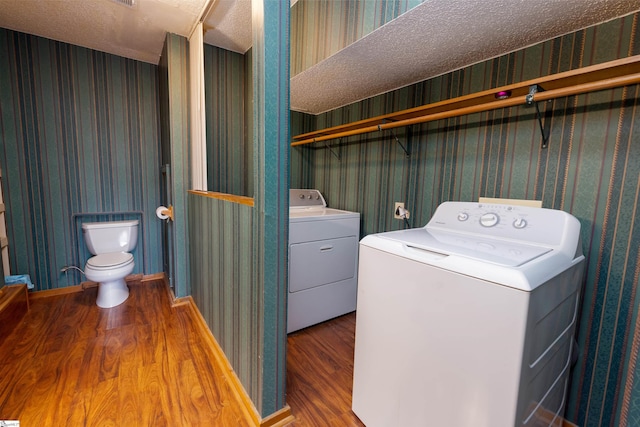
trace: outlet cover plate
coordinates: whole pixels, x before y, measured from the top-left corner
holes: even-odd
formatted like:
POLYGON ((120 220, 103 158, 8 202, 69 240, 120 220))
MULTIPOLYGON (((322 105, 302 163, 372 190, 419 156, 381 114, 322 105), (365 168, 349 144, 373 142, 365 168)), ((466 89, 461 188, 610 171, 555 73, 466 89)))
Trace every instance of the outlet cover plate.
POLYGON ((394 219, 404 219, 399 215, 397 213, 399 207, 400 207, 404 209, 404 203, 402 202, 395 202, 394 209, 394 219))

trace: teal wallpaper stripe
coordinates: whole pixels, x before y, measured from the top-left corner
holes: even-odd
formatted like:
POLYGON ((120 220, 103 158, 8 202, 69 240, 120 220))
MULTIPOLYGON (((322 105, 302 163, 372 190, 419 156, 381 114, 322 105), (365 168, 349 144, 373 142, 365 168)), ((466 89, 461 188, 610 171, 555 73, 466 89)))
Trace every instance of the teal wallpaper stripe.
MULTIPOLYGON (((637 363, 638 344, 632 345, 638 316, 638 282, 640 234, 639 210, 640 178, 640 87, 634 86, 559 99, 552 102, 553 113, 549 149, 540 150, 541 134, 532 109, 523 106, 472 115, 394 130, 395 135, 412 151, 408 158, 389 131, 329 141, 339 158, 320 144, 292 148, 292 187, 313 187, 323 191, 329 206, 361 212, 363 235, 401 228, 403 223, 393 219, 392 205, 396 201, 404 201, 411 213, 411 226, 424 226, 440 202, 451 200, 475 201, 480 196, 540 199, 545 207, 567 210, 580 219, 587 267, 578 335, 579 359, 574 368, 567 414, 569 419, 584 427, 635 425, 640 417, 640 396, 636 379, 640 373, 637 363)), ((500 86, 511 83, 629 56, 640 54, 639 13, 574 33, 314 117, 292 113, 292 130, 309 131, 500 86)))
POLYGON ((263 298, 253 272, 253 211, 252 207, 193 194, 188 194, 190 252, 192 256, 190 260, 192 292, 192 297, 249 395, 254 403, 259 401, 260 391, 261 342, 259 313, 263 298))
POLYGON ((156 218, 158 224, 168 227, 169 251, 173 252, 173 260, 171 284, 177 297, 190 295, 189 268, 189 243, 187 239, 187 193, 190 183, 190 172, 189 81, 188 42, 185 37, 167 33, 159 66, 159 78, 161 129, 162 164, 170 164, 170 196, 168 204, 173 206, 174 220, 164 224, 156 218))
MULTIPOLYGON (((630 326, 634 331, 632 339, 629 339, 629 352, 630 356, 622 372, 628 372, 628 377, 622 395, 622 403, 619 427, 632 427, 640 424, 640 409, 635 402, 640 394, 640 369, 637 369, 637 364, 640 347, 640 311, 637 304, 633 308, 634 313, 633 322, 630 326)), ((636 261, 636 267, 634 273, 633 282, 638 283, 640 279, 640 253, 636 261)))
POLYGON ((252 50, 253 84, 254 198, 255 202, 254 217, 254 266, 256 273, 256 281, 259 285, 264 299, 260 312, 261 322, 262 367, 261 378, 261 396, 256 405, 263 417, 271 414, 285 406, 286 345, 286 316, 288 231, 289 145, 290 140, 289 123, 289 21, 290 7, 288 2, 253 2, 253 46, 252 50))
POLYGON ((11 266, 13 274, 30 274, 37 290, 65 287, 80 283, 84 278, 74 271, 62 275, 59 270, 68 264, 83 267, 88 256, 78 226, 86 213, 126 212, 142 221, 141 234, 135 254, 135 273, 154 273, 161 271, 160 230, 154 215, 159 198, 159 138, 157 66, 0 28, 0 163, 3 173, 11 266))
POLYGON ((209 190, 242 195, 247 193, 254 197, 255 207, 250 207, 194 194, 189 195, 189 234, 191 258, 191 288, 194 299, 261 416, 265 417, 285 407, 286 335, 286 309, 288 226, 289 78, 288 67, 289 5, 285 2, 263 2, 263 13, 254 13, 253 31, 254 47, 244 56, 205 46, 205 74, 209 160, 209 190))
POLYGON ((252 177, 253 160, 251 156, 250 140, 247 136, 246 104, 250 103, 249 94, 251 87, 245 88, 251 75, 245 56, 250 54, 243 55, 205 44, 204 49, 205 101, 207 137, 208 190, 251 197, 250 184, 252 177))

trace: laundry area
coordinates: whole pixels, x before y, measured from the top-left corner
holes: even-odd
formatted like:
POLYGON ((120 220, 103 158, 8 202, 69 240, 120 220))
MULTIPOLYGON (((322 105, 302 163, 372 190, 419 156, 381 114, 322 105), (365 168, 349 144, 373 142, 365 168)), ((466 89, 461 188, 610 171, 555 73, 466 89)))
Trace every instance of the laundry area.
MULTIPOLYGON (((296 349, 291 357, 298 361, 298 344, 334 325, 349 325, 349 320, 332 320, 355 310, 353 374, 350 404, 357 421, 369 427, 401 426, 448 425, 467 427, 570 425, 565 416, 571 369, 579 353, 575 337, 585 266, 579 220, 564 211, 542 208, 537 201, 482 198, 480 202, 443 202, 424 227, 410 228, 407 220, 399 230, 369 234, 356 243, 360 214, 329 208, 319 190, 291 189, 290 194, 291 235, 289 249, 289 343, 296 349)), ((322 359, 307 372, 320 384, 330 380, 321 375, 322 359)), ((299 371, 292 366, 292 401, 298 402, 299 371)), ((411 212, 402 207, 394 213, 406 221, 411 212)), ((335 381, 345 381, 344 375, 336 372, 335 381)), ((314 339, 303 345, 315 346, 314 339)))
POLYGON ((358 244, 360 233, 360 217, 359 213, 329 208, 323 196, 318 190, 290 189, 289 270, 287 332, 289 333, 347 313, 353 312, 356 308, 358 261, 358 244))
POLYGON ((574 353, 574 336, 584 267, 578 219, 562 211, 509 205, 462 202, 446 202, 441 204, 425 227, 368 235, 361 241, 353 391, 353 411, 369 427, 397 425, 407 426, 440 425, 479 427, 519 425, 526 426, 557 425, 563 420, 571 361, 574 353))
MULTIPOLYGON (((640 220, 640 125, 640 4, 638 0, 484 1, 452 0, 107 0, 77 1, 5 0, 0 11, 0 298, 25 281, 30 289, 16 292, 21 307, 34 298, 62 301, 59 295, 74 294, 84 309, 109 316, 140 303, 135 287, 153 281, 172 304, 187 304, 207 340, 191 343, 210 346, 227 377, 213 386, 229 385, 243 411, 259 425, 413 426, 420 425, 491 427, 631 427, 640 417, 640 220), (82 224, 137 220, 108 231, 82 224), (522 200, 539 202, 539 207, 522 206, 522 200), (87 244, 101 233, 94 251, 87 244)), ((105 412, 75 424, 107 424, 121 402, 143 406, 150 399, 129 399, 131 387, 106 388, 114 407, 90 402, 105 412)), ((189 388, 175 387, 171 375, 153 385, 183 396, 180 407, 202 412, 189 388)), ((55 331, 78 323, 51 318, 41 324, 57 351, 55 331)), ((14 401, 40 409, 26 391, 2 382, 14 401)), ((52 381, 37 394, 54 400, 61 378, 44 374, 52 381)), ((101 325, 93 331, 120 344, 131 342, 129 335, 110 336, 101 325)), ((187 370, 195 382, 206 381, 198 362, 187 370)), ((128 424, 149 424, 136 406, 128 424)), ((213 415, 231 400, 210 398, 213 415)), ((164 424, 180 424, 181 414, 172 411, 164 424)), ((96 342, 85 349, 98 356, 103 347, 96 342)))

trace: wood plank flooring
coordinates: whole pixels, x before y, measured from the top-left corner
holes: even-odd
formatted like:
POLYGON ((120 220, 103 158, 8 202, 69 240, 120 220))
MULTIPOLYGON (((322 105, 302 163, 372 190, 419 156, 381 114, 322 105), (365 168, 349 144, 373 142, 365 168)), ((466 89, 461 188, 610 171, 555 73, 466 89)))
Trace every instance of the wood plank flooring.
MULTIPOLYGON (((229 389, 227 380, 216 370, 211 352, 196 327, 186 306, 172 308, 162 281, 150 281, 130 285, 131 296, 123 305, 107 310, 95 306, 97 287, 70 294, 31 300, 30 310, 21 323, 7 336, 0 350, 0 420, 18 419, 22 427, 60 426, 205 426, 240 427, 253 425, 229 389)), ((296 420, 288 425, 292 427, 333 426, 364 426, 350 410, 355 328, 355 312, 289 335, 287 367, 287 401, 296 420)))
POLYGON ((95 304, 97 287, 70 294, 33 300, 30 311, 4 342, 0 354, 0 419, 20 420, 21 427, 64 426, 252 426, 235 400, 226 380, 216 371, 213 356, 190 317, 187 306, 171 308, 164 285, 160 280, 130 285, 131 295, 125 303, 111 309, 100 309, 95 304))
POLYGON ((303 427, 310 426, 360 427, 364 425, 351 410, 351 400, 355 335, 355 313, 351 313, 288 335, 287 364, 287 401, 296 420, 288 426, 303 427))

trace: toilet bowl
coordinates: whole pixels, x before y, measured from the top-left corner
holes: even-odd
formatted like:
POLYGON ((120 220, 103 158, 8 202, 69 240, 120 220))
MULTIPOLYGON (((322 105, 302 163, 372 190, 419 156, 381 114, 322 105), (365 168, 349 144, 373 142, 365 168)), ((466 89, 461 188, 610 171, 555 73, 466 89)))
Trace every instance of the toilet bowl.
POLYGON ((99 283, 98 292, 96 303, 100 308, 110 308, 121 304, 129 297, 129 290, 124 279, 128 275, 134 270, 134 259, 132 254, 128 253, 117 252, 97 255, 88 260, 85 267, 85 275, 88 280, 99 283))
POLYGON ((124 278, 134 270, 134 256, 128 252, 134 249, 137 243, 137 236, 138 220, 132 221, 119 221, 92 223, 83 223, 82 228, 85 240, 90 253, 94 255, 86 263, 84 272, 87 279, 98 283, 98 293, 96 303, 100 308, 110 308, 122 304, 129 297, 129 291, 124 278))

